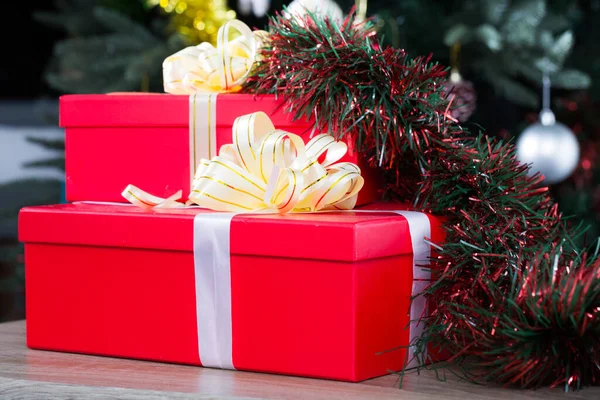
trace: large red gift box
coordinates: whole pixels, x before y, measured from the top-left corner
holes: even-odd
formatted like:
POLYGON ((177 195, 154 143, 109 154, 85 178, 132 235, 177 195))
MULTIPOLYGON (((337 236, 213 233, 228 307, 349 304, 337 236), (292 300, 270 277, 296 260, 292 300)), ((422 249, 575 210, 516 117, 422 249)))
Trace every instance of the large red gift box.
MULTIPOLYGON (((201 156, 194 150, 205 142, 211 156, 215 156, 221 145, 231 143, 233 122, 240 116, 262 111, 268 115, 276 128, 300 135, 307 143, 313 133, 312 124, 307 120, 293 121, 292 114, 284 111, 282 100, 277 100, 274 95, 257 96, 245 94, 225 94, 213 95, 208 102, 206 96, 195 96, 164 94, 130 94, 66 95, 60 98, 60 126, 65 128, 66 180, 66 201, 92 201, 125 202, 121 194, 127 185, 132 184, 159 197, 169 197, 179 190, 183 191, 183 200, 187 199, 194 170, 201 156), (203 127, 213 130, 214 140, 202 137, 203 127), (213 112, 204 112, 204 105, 213 112), (190 108, 198 106, 198 113, 190 108), (198 129, 189 129, 197 125, 198 129)), ((350 150, 342 161, 349 161, 359 165, 365 178, 365 185, 359 193, 357 204, 366 204, 378 199, 379 176, 356 151, 350 150)))
POLYGON ((422 213, 397 211, 357 211, 275 215, 231 214, 227 231, 211 252, 203 252, 200 244, 213 219, 229 215, 195 208, 145 210, 132 206, 88 203, 27 207, 20 212, 19 239, 25 243, 27 340, 29 348, 90 354, 350 381, 360 381, 404 368, 409 341, 418 328, 410 324, 410 316, 427 308, 409 300, 419 283, 414 278, 420 274, 416 253, 422 257, 431 250, 422 235, 438 242, 443 239, 439 219, 422 213), (214 256, 214 264, 202 265, 201 259, 214 256), (218 262, 214 254, 228 254, 218 262))

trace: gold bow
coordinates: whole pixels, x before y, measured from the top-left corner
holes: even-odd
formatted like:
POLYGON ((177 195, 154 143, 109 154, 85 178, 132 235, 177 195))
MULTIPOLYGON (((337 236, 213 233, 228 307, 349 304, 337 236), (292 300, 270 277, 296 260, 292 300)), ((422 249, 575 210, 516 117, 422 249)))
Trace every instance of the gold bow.
POLYGON ((236 92, 240 90, 259 54, 259 50, 267 36, 265 31, 253 31, 245 24, 238 20, 233 20, 224 24, 219 30, 217 36, 217 48, 207 42, 202 43, 197 46, 190 46, 166 58, 163 64, 163 82, 165 92, 173 94, 192 94, 198 92, 211 92, 215 93, 236 92), (230 30, 238 31, 240 35, 233 40, 229 40, 230 30))
MULTIPOLYGON (((331 209, 341 210, 354 208, 358 193, 364 185, 364 180, 357 165, 347 162, 337 163, 347 152, 347 145, 327 134, 317 135, 305 145, 301 137, 295 134, 276 129, 267 115, 262 111, 236 118, 233 128, 233 144, 222 145, 219 155, 210 160, 202 159, 196 173, 189 198, 189 202, 211 210, 234 212, 268 211, 281 213, 294 212, 312 212, 331 209)), ((180 191, 166 200, 153 196, 129 184, 122 195, 131 202, 145 208, 160 207, 180 207, 184 205, 176 201, 181 195, 180 191)))

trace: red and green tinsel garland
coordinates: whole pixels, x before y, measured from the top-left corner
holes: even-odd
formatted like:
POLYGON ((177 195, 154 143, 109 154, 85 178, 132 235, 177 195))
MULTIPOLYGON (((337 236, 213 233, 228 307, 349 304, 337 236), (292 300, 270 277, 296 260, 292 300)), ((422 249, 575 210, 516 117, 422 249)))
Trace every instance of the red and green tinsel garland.
POLYGON ((313 116, 317 126, 353 143, 356 149, 368 155, 371 164, 382 169, 387 177, 386 196, 412 203, 416 209, 445 215, 447 236, 445 244, 433 243, 438 249, 436 258, 431 260, 432 274, 437 278, 422 294, 435 304, 434 311, 422 321, 427 328, 415 344, 421 358, 430 345, 453 353, 450 365, 460 368, 473 380, 532 387, 565 385, 567 389, 600 383, 600 266, 595 249, 579 249, 571 241, 581 230, 570 227, 558 212, 539 176, 527 177, 528 167, 517 162, 513 145, 467 131, 452 116, 452 99, 444 89, 446 69, 424 57, 410 58, 401 50, 381 47, 369 22, 355 24, 351 14, 341 25, 309 14, 302 19, 274 16, 269 23, 270 41, 245 88, 249 93, 281 95, 286 101, 286 106, 297 118, 313 116))

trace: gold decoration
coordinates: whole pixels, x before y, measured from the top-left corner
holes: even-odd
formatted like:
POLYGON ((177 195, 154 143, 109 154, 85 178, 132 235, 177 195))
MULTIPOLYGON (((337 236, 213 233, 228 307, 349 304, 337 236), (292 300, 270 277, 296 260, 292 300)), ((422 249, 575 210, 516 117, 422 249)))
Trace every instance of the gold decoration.
POLYGON ((203 42, 216 43, 218 30, 222 25, 236 17, 236 12, 228 8, 226 0, 147 0, 147 4, 152 7, 159 6, 165 12, 171 15, 171 25, 181 34, 188 39, 191 44, 198 44, 203 42))

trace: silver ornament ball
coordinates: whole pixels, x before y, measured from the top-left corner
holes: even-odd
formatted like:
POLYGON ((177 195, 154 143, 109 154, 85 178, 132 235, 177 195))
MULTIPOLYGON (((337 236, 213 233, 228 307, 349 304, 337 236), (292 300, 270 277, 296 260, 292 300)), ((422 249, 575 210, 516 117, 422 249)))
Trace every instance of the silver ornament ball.
POLYGON ((577 167, 580 155, 580 149, 578 141, 573 132, 565 125, 554 121, 553 115, 542 115, 539 122, 533 124, 524 130, 516 142, 517 154, 517 159, 523 163, 532 164, 528 174, 531 176, 538 172, 543 175, 545 184, 552 184, 560 182, 569 177, 577 167))
POLYGON ((326 16, 339 23, 343 20, 344 14, 339 5, 333 0, 294 0, 289 4, 284 12, 284 16, 289 19, 292 16, 304 17, 307 13, 309 11, 316 15, 326 16))

